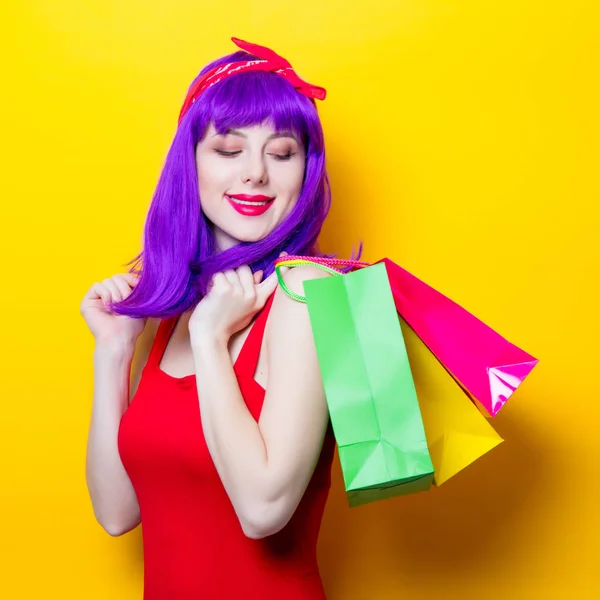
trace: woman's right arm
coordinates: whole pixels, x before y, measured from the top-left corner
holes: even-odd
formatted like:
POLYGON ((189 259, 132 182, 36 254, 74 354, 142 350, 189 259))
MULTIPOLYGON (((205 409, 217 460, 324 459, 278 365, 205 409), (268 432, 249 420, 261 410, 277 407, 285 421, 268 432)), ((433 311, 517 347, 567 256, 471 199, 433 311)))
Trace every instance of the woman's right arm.
POLYGON ((97 344, 94 353, 94 393, 91 419, 88 437, 86 465, 86 480, 96 519, 110 535, 118 536, 134 528, 140 521, 139 508, 134 490, 121 462, 118 450, 117 439, 120 421, 129 404, 129 385, 130 371, 135 349, 128 343, 124 343, 97 344))
POLYGON ((104 529, 113 536, 120 535, 134 528, 140 521, 139 508, 135 492, 121 461, 118 448, 118 434, 120 422, 136 390, 160 321, 156 319, 135 319, 115 314, 108 307, 107 303, 120 301, 128 296, 139 280, 136 275, 129 273, 116 275, 99 283, 94 283, 82 300, 80 311, 95 339, 93 401, 86 456, 86 480, 95 516, 104 529))

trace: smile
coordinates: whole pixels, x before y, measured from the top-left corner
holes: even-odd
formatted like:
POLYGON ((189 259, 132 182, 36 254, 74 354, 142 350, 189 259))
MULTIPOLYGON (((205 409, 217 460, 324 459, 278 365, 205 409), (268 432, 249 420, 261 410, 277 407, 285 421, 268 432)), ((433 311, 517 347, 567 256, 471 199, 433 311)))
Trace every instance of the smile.
POLYGON ((259 216, 265 213, 273 203, 274 197, 261 196, 239 195, 231 196, 226 194, 226 197, 232 207, 240 214, 251 217, 259 216))
POLYGON ((232 201, 236 203, 237 204, 250 206, 254 206, 258 205, 259 206, 263 206, 267 205, 270 201, 258 202, 250 201, 246 201, 240 200, 233 198, 230 197, 232 201))

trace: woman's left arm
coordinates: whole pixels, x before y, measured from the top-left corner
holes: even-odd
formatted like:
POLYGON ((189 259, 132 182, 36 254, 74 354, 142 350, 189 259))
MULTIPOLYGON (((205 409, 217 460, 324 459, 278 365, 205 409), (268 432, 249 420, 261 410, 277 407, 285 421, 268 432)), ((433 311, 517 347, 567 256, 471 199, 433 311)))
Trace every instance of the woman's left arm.
MULTIPOLYGON (((261 538, 275 533, 285 526, 295 511, 309 483, 320 454, 329 417, 307 306, 290 298, 278 288, 270 313, 266 333, 266 346, 268 366, 268 383, 263 407, 258 424, 252 417, 242 397, 228 352, 228 338, 216 335, 203 335, 192 342, 203 430, 212 458, 246 535, 252 538, 261 538)), ((284 278, 289 288, 302 294, 302 280, 329 276, 319 269, 308 266, 285 272, 284 278)))

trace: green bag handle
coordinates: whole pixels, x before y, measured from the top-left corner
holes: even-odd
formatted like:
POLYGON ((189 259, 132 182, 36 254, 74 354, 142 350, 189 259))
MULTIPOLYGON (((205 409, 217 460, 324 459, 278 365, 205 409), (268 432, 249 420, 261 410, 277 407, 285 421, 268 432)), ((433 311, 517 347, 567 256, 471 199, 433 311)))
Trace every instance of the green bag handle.
POLYGON ((307 257, 289 256, 278 259, 275 263, 275 269, 279 285, 286 294, 291 298, 302 303, 306 303, 306 298, 290 290, 284 281, 281 272, 281 267, 314 266, 333 275, 343 275, 344 273, 330 265, 348 266, 351 267, 362 268, 370 265, 369 263, 352 260, 334 259, 330 259, 314 257, 307 257))

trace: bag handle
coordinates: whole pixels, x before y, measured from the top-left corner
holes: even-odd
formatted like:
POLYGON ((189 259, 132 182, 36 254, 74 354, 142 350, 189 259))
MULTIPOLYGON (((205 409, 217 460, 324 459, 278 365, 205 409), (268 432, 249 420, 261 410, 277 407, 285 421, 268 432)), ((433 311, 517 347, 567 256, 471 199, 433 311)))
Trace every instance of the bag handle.
POLYGON ((332 258, 289 255, 276 259, 275 264, 275 270, 279 284, 285 293, 291 298, 300 302, 306 303, 306 298, 290 290, 284 281, 281 272, 281 267, 292 267, 312 265, 333 275, 343 275, 345 272, 340 268, 358 269, 370 266, 370 263, 360 261, 332 258))

